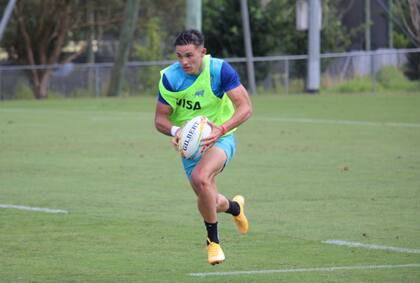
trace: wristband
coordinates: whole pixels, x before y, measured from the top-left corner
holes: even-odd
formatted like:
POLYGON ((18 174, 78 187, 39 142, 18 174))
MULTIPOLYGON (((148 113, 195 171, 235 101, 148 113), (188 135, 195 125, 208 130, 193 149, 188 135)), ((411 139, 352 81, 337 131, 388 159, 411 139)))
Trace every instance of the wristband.
POLYGON ((176 133, 180 127, 174 126, 173 125, 170 131, 170 133, 173 137, 174 135, 175 137, 176 133))
POLYGON ((222 128, 222 135, 226 134, 228 131, 227 127, 224 125, 219 126, 222 128))

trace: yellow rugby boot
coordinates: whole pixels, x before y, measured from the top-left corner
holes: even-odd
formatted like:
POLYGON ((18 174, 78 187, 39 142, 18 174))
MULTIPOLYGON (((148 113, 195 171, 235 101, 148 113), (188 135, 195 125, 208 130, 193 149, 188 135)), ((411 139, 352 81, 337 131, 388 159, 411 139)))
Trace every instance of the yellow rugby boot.
POLYGON ((244 197, 240 195, 236 195, 232 200, 238 203, 240 207, 240 212, 238 216, 235 216, 233 217, 238 231, 242 234, 246 234, 248 231, 248 221, 246 215, 245 217, 244 209, 245 201, 244 197))
POLYGON ((224 253, 220 245, 220 244, 215 243, 208 240, 207 239, 208 243, 207 247, 208 255, 208 260, 209 264, 213 265, 223 263, 223 262, 225 259, 224 253))

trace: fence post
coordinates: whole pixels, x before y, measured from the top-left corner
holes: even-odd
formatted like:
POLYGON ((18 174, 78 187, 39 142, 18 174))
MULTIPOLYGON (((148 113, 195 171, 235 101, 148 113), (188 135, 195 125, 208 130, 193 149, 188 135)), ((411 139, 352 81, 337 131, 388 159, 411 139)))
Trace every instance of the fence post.
POLYGON ((99 67, 97 64, 95 67, 95 96, 98 97, 100 96, 100 82, 99 71, 99 67))
POLYGON ((289 61, 287 58, 285 61, 285 92, 287 96, 289 93, 289 61))
POLYGON ((376 78, 375 63, 375 59, 374 54, 371 50, 370 61, 371 74, 372 84, 372 89, 374 96, 376 93, 376 78))
POLYGON ((185 25, 187 29, 191 29, 192 28, 197 30, 202 31, 202 0, 187 0, 186 7, 186 21, 185 25))
POLYGON ((3 77, 3 72, 4 71, 0 70, 0 100, 6 99, 5 98, 3 92, 3 83, 2 85, 3 77))
POLYGON ((0 100, 3 100, 4 99, 3 95, 2 86, 2 71, 0 68, 0 100))
POLYGON ((307 82, 306 91, 310 93, 318 93, 320 86, 320 57, 321 37, 320 39, 321 26, 320 19, 322 12, 321 0, 309 0, 309 23, 308 46, 308 58, 307 62, 308 66, 307 77, 307 82))
POLYGON ((251 37, 249 18, 248 4, 247 0, 241 0, 241 11, 242 21, 244 33, 244 41, 246 57, 248 79, 250 91, 252 95, 257 95, 255 76, 253 56, 251 37))

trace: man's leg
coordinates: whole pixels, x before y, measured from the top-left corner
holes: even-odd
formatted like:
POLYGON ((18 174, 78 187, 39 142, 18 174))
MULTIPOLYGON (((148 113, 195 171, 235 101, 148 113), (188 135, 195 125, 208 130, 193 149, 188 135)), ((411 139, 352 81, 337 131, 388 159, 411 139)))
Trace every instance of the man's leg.
POLYGON ((206 226, 208 237, 208 259, 210 264, 215 264, 223 262, 224 258, 224 255, 219 243, 217 224, 217 211, 225 211, 228 209, 229 203, 226 197, 218 193, 215 181, 215 176, 223 169, 226 159, 226 155, 224 151, 217 147, 212 147, 205 153, 191 174, 191 184, 197 196, 197 202, 198 208, 204 220, 206 226))
POLYGON ((191 174, 191 184, 197 196, 197 202, 198 208, 205 222, 210 223, 217 223, 217 212, 228 206, 228 200, 222 195, 218 193, 215 181, 215 177, 223 168, 226 159, 226 155, 222 149, 216 147, 212 147, 205 153, 191 174))
POLYGON ((224 256, 219 244, 217 224, 217 212, 225 212, 232 215, 235 222, 240 233, 246 233, 248 229, 248 222, 243 211, 244 205, 244 198, 241 196, 236 196, 231 201, 217 191, 215 180, 216 175, 220 173, 224 167, 234 156, 236 149, 234 135, 230 135, 220 139, 215 145, 207 151, 197 163, 191 163, 187 160, 183 160, 184 169, 197 196, 197 200, 198 208, 204 220, 207 229, 208 239, 209 262, 213 264, 222 262, 220 254, 224 256), (215 259, 212 259, 212 251, 215 251, 215 259))

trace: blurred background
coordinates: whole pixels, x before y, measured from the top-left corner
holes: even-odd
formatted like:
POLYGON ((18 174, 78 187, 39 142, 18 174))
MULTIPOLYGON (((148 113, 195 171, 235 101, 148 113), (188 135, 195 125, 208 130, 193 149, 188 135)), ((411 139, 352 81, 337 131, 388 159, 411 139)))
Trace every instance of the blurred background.
POLYGON ((173 42, 177 33, 186 28, 197 28, 205 34, 207 51, 214 57, 224 58, 236 68, 244 85, 254 94, 283 95, 305 93, 345 93, 420 92, 420 0, 231 0, 111 0, 107 1, 47 0, 1 0, 0 9, 3 13, 0 28, 0 99, 40 99, 58 97, 156 96, 160 70, 175 60, 173 42))

